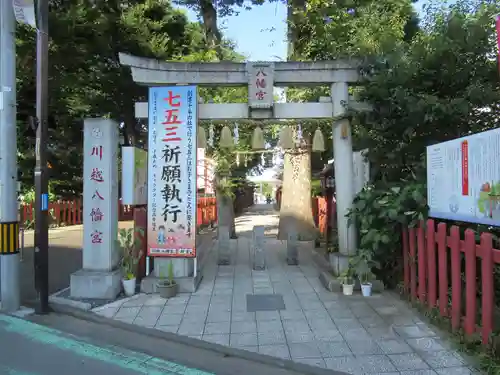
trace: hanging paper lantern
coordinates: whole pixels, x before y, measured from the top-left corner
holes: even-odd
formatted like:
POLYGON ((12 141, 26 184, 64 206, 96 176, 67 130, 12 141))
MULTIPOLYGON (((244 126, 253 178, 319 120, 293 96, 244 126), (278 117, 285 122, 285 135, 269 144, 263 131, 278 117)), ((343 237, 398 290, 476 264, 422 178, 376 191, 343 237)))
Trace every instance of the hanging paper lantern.
POLYGON ((320 129, 321 128, 317 128, 314 134, 312 146, 312 151, 315 152, 324 152, 325 150, 325 143, 323 135, 320 129))
POLYGON ((200 148, 205 149, 207 145, 206 132, 204 128, 200 126, 198 126, 197 131, 197 147, 200 148))
POLYGON ((231 131, 229 127, 225 125, 222 129, 219 143, 219 147, 224 148, 229 148, 233 147, 233 141, 231 131))
POLYGON ((252 148, 255 149, 264 149, 265 147, 265 143, 262 128, 259 126, 257 126, 254 131, 252 139, 252 148))
POLYGON ((209 134, 208 145, 213 148, 214 146, 214 136, 215 132, 214 131, 214 127, 213 123, 210 123, 209 130, 209 134))
POLYGON ((261 155, 261 166, 264 167, 265 167, 265 157, 263 152, 261 155))
POLYGON ((236 165, 239 166, 240 164, 240 156, 238 152, 236 155, 236 165))
POLYGON ((280 138, 279 143, 280 141, 280 147, 284 149, 291 149, 294 147, 294 143, 292 129, 288 126, 284 126, 281 130, 280 138))
POLYGON ((247 163, 248 159, 247 160, 247 155, 245 154, 244 162, 244 166, 247 167, 247 163))

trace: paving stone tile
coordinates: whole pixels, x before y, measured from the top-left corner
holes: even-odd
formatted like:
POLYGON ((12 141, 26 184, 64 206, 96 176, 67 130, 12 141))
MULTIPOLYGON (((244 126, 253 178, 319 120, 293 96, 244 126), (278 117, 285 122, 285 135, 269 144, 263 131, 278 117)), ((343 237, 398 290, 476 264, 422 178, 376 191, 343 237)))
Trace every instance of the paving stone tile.
POLYGON ((322 320, 323 321, 328 321, 333 322, 331 318, 326 309, 322 309, 324 310, 304 310, 304 314, 309 322, 314 321, 322 320))
POLYGON ((318 331, 323 330, 332 330, 337 328, 336 326, 330 318, 326 319, 308 319, 309 326, 313 329, 318 331))
POLYGON ((206 322, 205 327, 204 334, 208 335, 212 335, 229 334, 230 332, 230 322, 206 322))
POLYGON ((382 340, 377 340, 377 344, 382 350, 385 354, 395 354, 412 353, 413 349, 405 342, 401 339, 380 339, 382 340))
POLYGON ((321 368, 326 368, 326 366, 325 362, 323 358, 292 358, 293 361, 299 363, 321 368))
POLYGON ((359 320, 360 323, 364 328, 388 327, 388 326, 382 318, 378 316, 375 316, 371 315, 373 316, 364 317, 360 317, 359 320))
POLYGON ((96 309, 91 310, 98 315, 108 318, 113 318, 116 314, 120 308, 120 306, 116 306, 111 307, 106 306, 102 307, 104 308, 96 309))
POLYGON ((154 327, 156 324, 159 318, 163 308, 156 306, 150 307, 143 307, 135 319, 134 324, 146 327, 154 327))
POLYGON ((208 334, 204 334, 202 337, 203 340, 206 341, 217 344, 222 345, 228 346, 229 344, 229 334, 211 334, 213 335, 208 334))
POLYGON ((231 320, 232 322, 239 321, 255 321, 256 319, 256 314, 253 312, 237 312, 233 311, 231 315, 231 320))
POLYGON ((115 315, 115 318, 120 319, 126 318, 127 319, 133 318, 134 319, 138 314, 141 308, 142 307, 130 307, 122 306, 117 312, 115 315))
POLYGON ((307 332, 287 331, 286 330, 285 335, 288 343, 296 343, 311 342, 315 341, 315 337, 312 331, 307 332))
POLYGON ((473 369, 467 367, 461 366, 463 367, 455 367, 443 368, 435 369, 436 373, 439 375, 473 375, 480 374, 479 372, 473 369))
POLYGON ((256 314, 256 320, 259 321, 279 320, 281 320, 281 318, 279 312, 280 311, 257 311, 256 314))
POLYGON ((180 304, 187 304, 190 298, 190 295, 186 294, 180 294, 175 297, 171 298, 168 299, 167 304, 167 305, 180 304))
POLYGON ((283 326, 281 320, 271 320, 269 321, 257 321, 257 330, 259 333, 272 332, 282 332, 283 330, 283 326))
POLYGON ((192 335, 201 336, 204 332, 205 326, 204 321, 198 322, 191 321, 187 321, 183 320, 181 323, 177 332, 179 335, 192 336, 192 335))
POLYGON ((436 335, 434 332, 428 329, 423 328, 416 325, 411 325, 407 326, 405 325, 403 326, 395 326, 394 329, 397 333, 403 337, 408 338, 416 338, 431 337, 436 335))
POLYGON ((344 339, 340 332, 336 329, 330 330, 323 331, 325 330, 314 330, 313 328, 313 333, 317 341, 344 341, 344 339))
POLYGON ((163 307, 167 303, 167 299, 165 298, 163 298, 158 295, 151 295, 150 298, 149 298, 145 301, 144 306, 158 306, 163 307))
POLYGON ((437 375, 437 374, 434 370, 428 369, 424 370, 418 370, 404 371, 400 372, 400 375, 437 375))
POLYGON ((397 369, 386 355, 370 355, 368 356, 356 356, 357 360, 362 372, 366 374, 370 374, 374 372, 386 372, 397 371, 397 369))
POLYGON ((142 307, 144 304, 149 298, 149 296, 145 294, 138 294, 138 295, 131 297, 125 301, 123 302, 122 307, 142 307))
POLYGON ((177 333, 179 326, 180 325, 156 325, 155 328, 161 331, 173 333, 177 333))
POLYGON ((421 337, 423 338, 418 338, 406 339, 407 343, 413 348, 418 351, 438 351, 446 349, 441 340, 435 337, 421 337))
POLYGON ((338 357, 351 355, 353 354, 350 349, 346 342, 342 341, 317 341, 316 344, 322 355, 322 357, 328 358, 333 357, 338 357))
POLYGON ((400 339, 401 337, 394 331, 393 327, 387 326, 385 327, 376 327, 366 328, 366 330, 372 338, 377 339, 400 339))
POLYGON ((288 332, 300 332, 305 333, 310 332, 311 328, 307 322, 306 320, 284 320, 280 323, 282 323, 283 327, 284 330, 288 332))
POLYGON ((259 346, 234 346, 235 349, 244 350, 251 352, 258 353, 259 346))
POLYGON ((344 356, 340 357, 324 358, 325 363, 327 369, 338 371, 345 372, 349 374, 357 375, 361 374, 361 368, 357 360, 354 356, 344 356))
POLYGON ((280 345, 259 345, 259 353, 267 355, 284 359, 290 359, 290 355, 288 346, 283 344, 278 344, 280 345))
POLYGON ((403 354, 393 354, 388 356, 397 369, 401 371, 422 370, 429 369, 429 367, 417 354, 413 353, 407 353, 403 354))
POLYGON ((267 332, 263 333, 258 333, 258 342, 259 346, 264 345, 271 345, 286 344, 286 340, 285 336, 283 332, 267 332))
POLYGON ((162 313, 159 318, 157 322, 157 325, 179 325, 184 317, 183 314, 178 314, 162 313))
POLYGON ((256 333, 257 331, 257 326, 255 321, 233 321, 232 320, 230 330, 231 328, 231 333, 256 333))
POLYGON ((210 303, 211 296, 202 296, 192 295, 188 302, 188 306, 208 306, 210 303))
POLYGON ((183 304, 175 304, 171 305, 165 305, 164 308, 163 307, 165 313, 176 314, 182 314, 186 311, 187 305, 183 304))
POLYGON ((421 352, 420 355, 424 361, 428 363, 433 369, 441 368, 454 367, 459 367, 465 365, 465 360, 456 352, 443 350, 445 351, 433 351, 421 352))
POLYGON ((368 333, 364 328, 356 329, 350 329, 342 330, 339 326, 339 330, 344 338, 347 340, 368 340, 372 339, 370 335, 368 333))
POLYGON ((299 358, 321 358, 322 356, 320 351, 318 347, 315 342, 306 342, 302 343, 288 343, 289 348, 292 359, 299 358))
POLYGON ((219 312, 214 312, 210 313, 210 311, 207 316, 207 322, 215 323, 218 322, 227 322, 231 321, 231 312, 223 311, 217 311, 219 312))
POLYGON ((239 333, 235 334, 231 334, 230 337, 230 346, 234 347, 249 346, 256 346, 258 345, 257 334, 255 333, 239 333))
POLYGON ((282 320, 306 320, 304 313, 302 310, 282 310, 279 312, 282 320))
POLYGON ((354 355, 371 355, 384 354, 384 353, 377 343, 373 340, 357 340, 346 339, 347 343, 354 355))

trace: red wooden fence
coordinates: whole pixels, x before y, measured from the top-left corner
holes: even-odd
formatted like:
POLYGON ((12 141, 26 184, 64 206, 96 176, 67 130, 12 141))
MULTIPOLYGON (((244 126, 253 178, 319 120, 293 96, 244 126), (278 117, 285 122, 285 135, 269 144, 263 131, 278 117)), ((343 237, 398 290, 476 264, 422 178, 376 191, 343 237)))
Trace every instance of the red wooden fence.
POLYGON ((492 234, 483 232, 480 237, 480 244, 476 243, 475 232, 470 229, 466 229, 464 239, 460 238, 459 227, 451 226, 449 234, 445 223, 438 223, 437 228, 433 219, 421 223, 418 227, 403 230, 404 287, 413 300, 418 300, 430 308, 439 308, 440 315, 451 318, 452 329, 463 328, 467 335, 471 335, 477 332, 481 334, 483 344, 488 344, 493 328, 494 296, 493 278, 494 274, 493 267, 495 263, 500 264, 500 250, 494 249, 492 245, 492 234), (478 275, 477 269, 478 261, 481 267, 478 275), (481 300, 477 294, 477 290, 481 290, 481 300), (449 294, 451 289, 451 303, 449 294), (461 279, 464 272, 465 278, 461 279))
MULTIPOLYGON (((65 225, 78 225, 83 223, 82 210, 83 212, 83 203, 81 199, 77 199, 69 201, 61 201, 49 203, 49 211, 53 218, 51 224, 58 226, 65 225)), ((197 225, 208 225, 217 220, 215 197, 199 197, 197 211, 197 225)), ((22 223, 25 227, 29 222, 33 221, 34 215, 34 203, 21 205, 21 217, 22 223)), ((124 221, 133 220, 133 206, 123 205, 119 201, 118 208, 118 215, 119 221, 124 221)))

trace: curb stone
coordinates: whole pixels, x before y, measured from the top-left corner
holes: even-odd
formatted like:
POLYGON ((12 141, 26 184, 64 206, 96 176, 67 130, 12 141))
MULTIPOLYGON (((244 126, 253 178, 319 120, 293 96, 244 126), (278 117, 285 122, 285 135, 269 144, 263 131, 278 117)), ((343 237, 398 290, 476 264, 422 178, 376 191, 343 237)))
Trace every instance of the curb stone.
POLYGON ((63 304, 51 303, 51 307, 54 312, 70 316, 98 324, 105 325, 131 332, 147 336, 152 336, 156 338, 170 341, 176 343, 218 353, 227 356, 235 357, 250 361, 298 372, 305 375, 349 375, 343 372, 325 369, 274 357, 244 350, 225 346, 167 332, 160 331, 153 328, 148 328, 126 323, 97 315, 98 314, 80 310, 74 307, 63 304))

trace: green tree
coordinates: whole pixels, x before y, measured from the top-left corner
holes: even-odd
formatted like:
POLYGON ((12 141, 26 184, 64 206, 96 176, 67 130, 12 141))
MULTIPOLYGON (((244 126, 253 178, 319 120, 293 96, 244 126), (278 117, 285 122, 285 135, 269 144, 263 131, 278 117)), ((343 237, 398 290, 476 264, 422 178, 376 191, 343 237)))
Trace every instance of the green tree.
MULTIPOLYGON (((55 195, 73 197, 82 191, 82 119, 86 117, 109 116, 124 124, 123 132, 125 143, 143 143, 145 139, 145 128, 135 120, 134 102, 146 100, 147 90, 133 82, 129 69, 122 68, 118 59, 118 53, 123 52, 166 60, 175 60, 191 54, 198 54, 204 50, 202 30, 198 23, 189 23, 184 12, 173 9, 170 3, 157 0, 131 1, 111 1, 90 3, 77 0, 51 3, 50 24, 50 45, 49 94, 50 132, 49 159, 52 166, 51 175, 55 195)), ((34 159, 34 134, 27 126, 27 117, 35 114, 35 57, 36 43, 34 30, 19 24, 17 31, 17 67, 19 159, 23 185, 27 190, 32 186, 34 159)))

